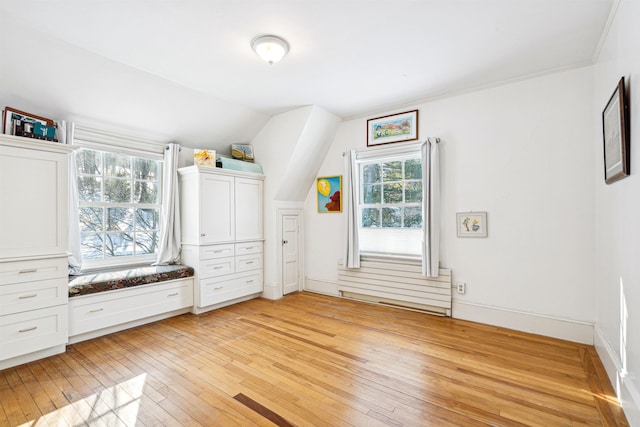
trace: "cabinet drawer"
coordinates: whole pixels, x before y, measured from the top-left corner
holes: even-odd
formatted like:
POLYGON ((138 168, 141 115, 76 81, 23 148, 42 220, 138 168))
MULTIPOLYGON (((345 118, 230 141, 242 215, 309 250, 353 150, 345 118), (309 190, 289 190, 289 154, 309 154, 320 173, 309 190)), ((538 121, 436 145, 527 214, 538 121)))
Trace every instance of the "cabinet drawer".
POLYGON ((263 243, 258 241, 254 242, 250 242, 236 243, 235 247, 236 255, 242 255, 259 253, 263 253, 263 243))
POLYGON ((4 262, 0 262, 0 285, 19 283, 60 278, 66 278, 68 274, 67 256, 57 258, 43 259, 20 261, 4 262))
POLYGON ((216 245, 204 246, 200 248, 200 260, 214 259, 234 256, 235 252, 234 244, 224 244, 222 245, 216 245))
POLYGON ((200 278, 216 277, 219 276, 234 273, 235 269, 234 257, 230 257, 228 258, 224 258, 209 260, 205 260, 200 262, 200 269, 198 272, 200 278))
POLYGON ((8 315, 0 317, 0 360, 27 354, 40 350, 64 344, 68 341, 67 327, 68 323, 67 304, 43 309, 8 315))
POLYGON ((69 335, 73 336, 136 320, 179 309, 193 306, 193 280, 189 279, 160 285, 154 284, 79 297, 72 298, 69 303, 69 335))
POLYGON ((254 270, 258 269, 262 269, 262 253, 254 254, 239 256, 235 257, 235 266, 236 272, 241 272, 254 270))
POLYGON ((6 285, 0 286, 0 314, 4 315, 53 306, 67 303, 68 297, 68 280, 66 276, 63 278, 6 285))
POLYGON ((200 281, 201 291, 201 296, 200 307, 204 307, 215 304, 220 303, 263 291, 263 283, 262 272, 260 272, 247 273, 224 278, 208 279, 200 281))

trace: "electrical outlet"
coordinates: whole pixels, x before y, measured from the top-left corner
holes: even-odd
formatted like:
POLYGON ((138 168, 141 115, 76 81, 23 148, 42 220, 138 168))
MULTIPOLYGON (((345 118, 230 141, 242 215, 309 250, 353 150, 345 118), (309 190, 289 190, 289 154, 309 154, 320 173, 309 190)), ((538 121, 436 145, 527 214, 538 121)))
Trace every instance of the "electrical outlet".
POLYGON ((466 291, 466 283, 464 282, 457 282, 457 292, 461 294, 464 294, 466 291))

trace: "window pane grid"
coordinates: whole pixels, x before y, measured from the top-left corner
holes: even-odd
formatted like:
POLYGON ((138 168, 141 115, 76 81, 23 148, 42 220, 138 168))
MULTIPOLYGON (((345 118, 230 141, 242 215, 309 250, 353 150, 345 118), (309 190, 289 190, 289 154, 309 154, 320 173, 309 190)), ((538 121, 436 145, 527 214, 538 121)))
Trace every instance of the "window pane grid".
POLYGON ((421 160, 415 157, 390 161, 380 160, 381 161, 363 163, 360 168, 361 178, 360 213, 361 227, 368 228, 421 228, 422 222, 421 202, 422 198, 422 173, 421 160))
POLYGON ((146 257, 157 252, 157 245, 159 236, 161 199, 160 178, 160 161, 87 149, 80 149, 77 157, 79 205, 82 257, 87 260, 104 260, 117 257, 124 259, 141 256, 146 257))

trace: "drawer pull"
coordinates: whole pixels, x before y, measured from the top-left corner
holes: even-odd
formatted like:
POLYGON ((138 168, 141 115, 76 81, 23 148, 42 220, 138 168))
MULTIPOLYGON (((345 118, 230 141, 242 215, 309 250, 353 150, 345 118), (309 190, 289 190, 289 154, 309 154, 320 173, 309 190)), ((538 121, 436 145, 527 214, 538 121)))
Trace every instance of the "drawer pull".
POLYGON ((223 289, 223 286, 219 286, 221 287, 215 287, 214 290, 215 291, 223 289))
POLYGON ((248 264, 252 264, 255 262, 253 261, 248 261, 244 263, 248 265, 248 264))
POLYGON ((28 299, 37 297, 37 294, 32 294, 30 295, 26 295, 20 296, 17 298, 22 299, 28 299))
POLYGON ((223 250, 218 250, 212 251, 217 254, 218 253, 230 252, 228 251, 230 250, 227 249, 223 250))
POLYGON ((104 310, 103 308, 97 308, 99 309, 94 309, 89 311, 89 313, 95 313, 100 312, 104 310))
POLYGON ((176 292, 176 293, 169 294, 168 297, 171 297, 179 295, 180 294, 176 292))
POLYGON ((246 283, 249 284, 254 282, 254 280, 247 280, 246 283))
POLYGON ((205 233, 201 233, 200 235, 201 237, 205 237, 207 235, 205 233))
POLYGON ((224 266, 218 266, 214 267, 214 270, 219 270, 224 268, 224 266))
POLYGON ((36 268, 32 269, 19 270, 18 274, 24 274, 37 272, 38 269, 34 269, 36 268))
POLYGON ((254 249, 254 246, 250 246, 252 247, 247 247, 243 249, 245 250, 249 250, 254 249))
POLYGON ((35 326, 30 328, 19 330, 19 333, 23 333, 32 331, 37 329, 39 327, 35 326))

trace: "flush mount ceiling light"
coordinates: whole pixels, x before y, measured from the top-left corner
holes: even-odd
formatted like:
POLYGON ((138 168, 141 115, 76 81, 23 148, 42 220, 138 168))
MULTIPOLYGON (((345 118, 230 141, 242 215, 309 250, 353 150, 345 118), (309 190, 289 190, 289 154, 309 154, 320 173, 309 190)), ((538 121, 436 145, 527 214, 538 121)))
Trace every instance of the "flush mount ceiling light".
POLYGON ((277 36, 271 35, 265 35, 263 36, 259 36, 253 39, 251 43, 251 47, 258 55, 261 58, 270 65, 279 61, 286 55, 289 50, 289 44, 283 39, 277 36))

